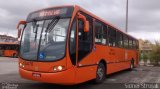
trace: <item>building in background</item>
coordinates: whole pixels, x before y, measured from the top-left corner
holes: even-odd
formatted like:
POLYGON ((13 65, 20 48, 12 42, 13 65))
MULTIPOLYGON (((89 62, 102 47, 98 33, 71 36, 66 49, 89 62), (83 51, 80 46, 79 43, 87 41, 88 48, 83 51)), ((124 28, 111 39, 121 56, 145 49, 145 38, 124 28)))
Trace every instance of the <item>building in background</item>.
POLYGON ((141 54, 148 53, 152 51, 152 43, 150 41, 146 40, 139 39, 139 49, 141 53, 141 54))
POLYGON ((0 42, 18 42, 18 39, 14 37, 5 35, 0 35, 0 42))

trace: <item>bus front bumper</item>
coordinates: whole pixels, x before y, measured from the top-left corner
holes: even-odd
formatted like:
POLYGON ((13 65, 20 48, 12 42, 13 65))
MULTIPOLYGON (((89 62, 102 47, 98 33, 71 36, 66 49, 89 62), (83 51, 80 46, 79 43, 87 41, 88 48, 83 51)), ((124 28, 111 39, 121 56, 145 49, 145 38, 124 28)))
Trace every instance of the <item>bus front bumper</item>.
POLYGON ((25 70, 21 68, 19 68, 19 72, 22 78, 23 78, 31 80, 43 82, 50 83, 58 84, 65 85, 71 85, 75 84, 75 73, 74 68, 71 68, 64 71, 53 73, 47 73, 37 72, 25 70), (33 76, 34 73, 40 74, 40 76, 33 76))

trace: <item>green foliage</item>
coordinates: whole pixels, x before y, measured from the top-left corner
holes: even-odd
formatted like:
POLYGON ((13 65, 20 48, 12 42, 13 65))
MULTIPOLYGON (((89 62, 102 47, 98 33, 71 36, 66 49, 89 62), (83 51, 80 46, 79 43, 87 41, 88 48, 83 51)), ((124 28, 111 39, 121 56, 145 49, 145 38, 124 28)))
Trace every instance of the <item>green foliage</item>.
POLYGON ((150 58, 149 57, 148 53, 143 53, 143 61, 146 62, 148 62, 146 61, 150 58))
POLYGON ((140 61, 144 60, 143 59, 143 56, 141 52, 139 55, 140 61))
POLYGON ((156 65, 160 65, 158 64, 160 61, 160 41, 155 41, 155 43, 156 44, 152 45, 152 50, 150 54, 150 58, 151 57, 150 59, 152 60, 149 60, 155 64, 156 65))

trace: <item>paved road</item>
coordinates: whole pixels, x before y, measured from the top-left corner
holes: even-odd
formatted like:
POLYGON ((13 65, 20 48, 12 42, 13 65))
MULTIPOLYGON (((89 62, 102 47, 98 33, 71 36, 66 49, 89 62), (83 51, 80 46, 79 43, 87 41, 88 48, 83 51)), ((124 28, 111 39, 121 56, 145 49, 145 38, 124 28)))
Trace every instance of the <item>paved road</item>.
POLYGON ((118 89, 150 89, 154 88, 156 89, 160 89, 160 67, 146 67, 142 66, 134 69, 134 70, 131 71, 127 70, 120 72, 107 76, 107 79, 101 84, 95 84, 91 81, 77 85, 73 86, 64 86, 49 84, 41 83, 33 81, 27 80, 20 78, 19 74, 18 73, 18 67, 17 58, 14 58, 0 57, 0 82, 1 84, 0 89, 7 89, 4 87, 9 86, 13 86, 12 88, 7 88, 8 89, 13 89, 13 88, 14 87, 18 87, 14 89, 67 89, 65 88, 72 89, 117 89, 118 86, 118 89))

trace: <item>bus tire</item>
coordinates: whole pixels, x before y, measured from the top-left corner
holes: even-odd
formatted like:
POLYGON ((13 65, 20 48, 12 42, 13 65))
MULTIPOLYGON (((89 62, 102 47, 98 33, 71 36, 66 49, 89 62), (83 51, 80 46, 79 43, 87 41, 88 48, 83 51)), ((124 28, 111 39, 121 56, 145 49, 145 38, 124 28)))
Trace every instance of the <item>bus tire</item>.
POLYGON ((14 53, 12 57, 15 58, 17 57, 16 53, 14 53))
POLYGON ((106 76, 106 67, 105 66, 101 61, 98 65, 96 73, 96 80, 95 78, 94 83, 98 84, 103 82, 105 80, 106 76))
POLYGON ((130 65, 130 70, 133 70, 134 68, 134 60, 132 58, 130 65))

